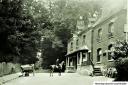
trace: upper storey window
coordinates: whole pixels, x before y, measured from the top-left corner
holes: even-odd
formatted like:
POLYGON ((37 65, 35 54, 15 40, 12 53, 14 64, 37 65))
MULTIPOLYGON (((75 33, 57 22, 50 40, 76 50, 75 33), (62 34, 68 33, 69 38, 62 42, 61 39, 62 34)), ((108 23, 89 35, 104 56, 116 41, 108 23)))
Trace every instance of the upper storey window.
POLYGON ((112 21, 110 24, 109 22, 108 29, 108 36, 111 37, 113 36, 114 30, 114 23, 112 21))
POLYGON ((101 27, 98 31, 98 37, 97 41, 100 41, 102 36, 102 30, 101 27))
POLYGON ((83 35, 82 44, 82 45, 86 44, 86 35, 83 35))
POLYGON ((78 49, 79 45, 79 39, 77 39, 76 42, 76 49, 78 49))
POLYGON ((71 42, 71 46, 70 51, 73 51, 73 42, 71 42))

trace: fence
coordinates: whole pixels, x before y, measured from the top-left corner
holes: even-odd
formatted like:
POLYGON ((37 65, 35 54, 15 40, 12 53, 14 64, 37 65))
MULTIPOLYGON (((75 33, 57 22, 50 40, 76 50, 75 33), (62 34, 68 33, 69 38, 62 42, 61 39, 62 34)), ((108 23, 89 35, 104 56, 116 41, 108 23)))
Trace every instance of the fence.
POLYGON ((1 63, 0 64, 0 76, 6 75, 18 72, 20 71, 20 64, 7 63, 3 62, 1 63))

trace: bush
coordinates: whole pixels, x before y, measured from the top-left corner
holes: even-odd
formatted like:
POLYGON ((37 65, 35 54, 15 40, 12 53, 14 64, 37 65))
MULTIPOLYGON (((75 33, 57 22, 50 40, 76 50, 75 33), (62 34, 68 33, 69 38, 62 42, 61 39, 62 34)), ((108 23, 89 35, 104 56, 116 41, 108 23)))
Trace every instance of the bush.
POLYGON ((116 77, 117 73, 115 66, 116 65, 112 62, 113 63, 109 63, 105 66, 104 67, 102 72, 104 76, 114 78, 116 77))
POLYGON ((128 58, 121 58, 115 61, 115 66, 117 71, 117 75, 115 81, 128 81, 128 75, 127 77, 128 73, 128 58))

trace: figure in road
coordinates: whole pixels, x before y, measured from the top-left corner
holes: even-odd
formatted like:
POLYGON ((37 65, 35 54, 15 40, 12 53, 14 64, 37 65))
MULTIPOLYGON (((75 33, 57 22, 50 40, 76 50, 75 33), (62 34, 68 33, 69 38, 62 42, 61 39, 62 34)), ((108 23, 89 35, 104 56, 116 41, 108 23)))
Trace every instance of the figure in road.
POLYGON ((61 74, 62 66, 60 62, 59 64, 59 59, 57 59, 56 61, 56 65, 57 71, 60 73, 57 75, 61 76, 61 74))
POLYGON ((55 65, 50 65, 49 70, 50 68, 50 77, 53 77, 53 73, 55 68, 55 65))
POLYGON ((57 71, 59 76, 61 76, 62 66, 63 63, 59 63, 59 59, 56 60, 56 65, 50 65, 50 69, 49 67, 50 71, 50 76, 53 76, 53 72, 56 71, 57 71))
POLYGON ((56 65, 59 66, 59 59, 56 60, 56 65))
POLYGON ((65 72, 66 66, 64 61, 62 61, 61 64, 62 67, 61 72, 65 72))

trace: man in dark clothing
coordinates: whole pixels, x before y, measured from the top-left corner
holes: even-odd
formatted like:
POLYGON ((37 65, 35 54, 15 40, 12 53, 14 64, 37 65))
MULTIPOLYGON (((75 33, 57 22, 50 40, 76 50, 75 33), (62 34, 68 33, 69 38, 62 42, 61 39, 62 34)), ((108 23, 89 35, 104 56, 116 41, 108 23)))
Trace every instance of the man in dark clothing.
POLYGON ((63 60, 61 64, 62 64, 62 72, 65 72, 66 66, 65 67, 65 62, 63 60))
POLYGON ((59 76, 61 76, 61 67, 59 63, 59 59, 57 59, 56 62, 57 69, 59 73, 59 76))

